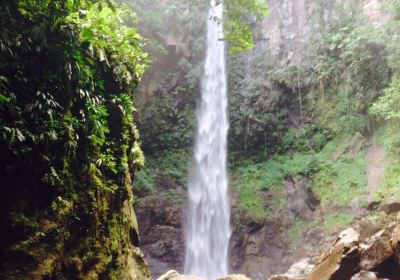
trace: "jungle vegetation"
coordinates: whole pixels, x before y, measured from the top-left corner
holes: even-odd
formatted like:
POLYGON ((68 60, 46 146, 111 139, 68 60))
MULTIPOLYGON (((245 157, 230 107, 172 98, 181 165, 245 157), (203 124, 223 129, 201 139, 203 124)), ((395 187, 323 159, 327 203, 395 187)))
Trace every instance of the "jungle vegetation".
MULTIPOLYGON (((136 218, 131 213, 134 198, 132 194, 134 172, 142 167, 145 161, 136 125, 135 89, 152 61, 144 49, 146 43, 148 53, 163 52, 162 46, 142 37, 137 29, 137 12, 142 12, 140 4, 151 5, 146 0, 131 6, 112 0, 5 0, 0 3, 0 206, 2 214, 0 218, 0 252, 1 258, 0 279, 22 279, 26 277, 42 277, 46 279, 74 279, 97 276, 101 279, 120 279, 131 270, 125 266, 134 261, 133 272, 143 279, 151 278, 142 256, 133 250, 139 243, 136 218)), ((229 22, 224 36, 236 46, 235 51, 252 47, 251 33, 243 19, 252 11, 257 17, 266 12, 260 0, 245 1, 231 0, 227 6, 229 22), (238 5, 249 8, 238 10, 238 5)), ((150 14, 154 29, 162 28, 163 23, 156 24, 150 14)), ((206 9, 209 4, 198 0, 198 5, 206 9)), ((169 14, 172 18, 178 12, 171 9, 169 14)), ((180 5, 189 5, 189 2, 176 1, 180 5)))

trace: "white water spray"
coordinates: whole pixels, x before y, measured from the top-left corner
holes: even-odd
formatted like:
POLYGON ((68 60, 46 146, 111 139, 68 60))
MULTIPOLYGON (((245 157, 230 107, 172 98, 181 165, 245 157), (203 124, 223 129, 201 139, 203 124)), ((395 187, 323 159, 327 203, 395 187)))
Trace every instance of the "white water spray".
POLYGON ((226 165, 228 120, 227 113, 227 87, 225 65, 225 44, 221 40, 223 27, 221 23, 215 22, 214 18, 223 19, 223 4, 216 5, 216 0, 211 0, 211 5, 207 33, 207 51, 202 88, 201 100, 197 115, 197 132, 195 142, 193 163, 189 175, 189 214, 186 232, 186 244, 185 273, 204 277, 209 280, 214 280, 219 277, 228 274, 228 264, 227 257, 230 234, 230 210, 227 183, 226 165))

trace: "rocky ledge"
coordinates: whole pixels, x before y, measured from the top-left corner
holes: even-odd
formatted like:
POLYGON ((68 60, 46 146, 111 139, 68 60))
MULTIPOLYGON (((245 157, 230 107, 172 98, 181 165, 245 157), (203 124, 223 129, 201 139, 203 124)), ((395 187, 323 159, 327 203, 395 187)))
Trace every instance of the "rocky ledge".
MULTIPOLYGON (((158 278, 157 280, 205 280, 205 279, 200 277, 188 275, 182 275, 178 273, 178 272, 174 270, 171 270, 166 273, 158 278)), ((216 280, 251 280, 251 279, 243 275, 238 274, 235 274, 231 275, 219 278, 216 280)))
MULTIPOLYGON (((352 227, 345 230, 339 234, 335 242, 325 250, 319 258, 306 258, 291 266, 285 274, 272 276, 265 280, 400 280, 400 213, 388 215, 382 211, 380 216, 375 219, 367 218, 362 219, 352 227)), ((182 275, 175 271, 171 270, 156 280, 205 280, 198 277, 187 275, 182 275)), ((243 275, 230 275, 216 280, 249 280, 251 279, 243 275)))
POLYGON ((304 259, 292 266, 286 274, 271 276, 268 280, 400 280, 400 213, 396 216, 390 215, 388 216, 384 215, 375 221, 364 219, 354 226, 340 233, 336 241, 315 261, 311 259, 304 259))

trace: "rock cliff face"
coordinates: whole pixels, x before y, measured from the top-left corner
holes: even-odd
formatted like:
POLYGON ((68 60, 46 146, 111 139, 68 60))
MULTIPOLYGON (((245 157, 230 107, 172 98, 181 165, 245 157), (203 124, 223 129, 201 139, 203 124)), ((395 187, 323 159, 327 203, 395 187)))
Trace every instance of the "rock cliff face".
MULTIPOLYGON (((230 260, 232 271, 246 274, 255 279, 261 279, 267 275, 271 275, 285 271, 299 258, 307 256, 319 249, 315 248, 325 241, 322 231, 310 232, 307 247, 291 248, 288 233, 289 228, 301 217, 309 218, 317 214, 317 209, 319 201, 312 192, 307 178, 288 178, 285 196, 287 201, 287 209, 270 219, 266 220, 257 220, 241 212, 238 207, 236 194, 232 192, 232 216, 233 230, 230 248, 230 260)), ((186 194, 182 190, 172 197, 166 193, 142 198, 135 206, 136 210, 141 222, 139 226, 141 238, 141 247, 144 252, 153 277, 157 277, 171 269, 183 271, 184 253, 184 223, 186 208, 184 202, 186 194)), ((268 197, 272 197, 274 193, 265 193, 265 200, 268 201, 268 197)))
POLYGON ((152 279, 139 246, 138 224, 133 207, 132 178, 138 167, 143 165, 143 154, 140 148, 139 137, 133 117, 134 106, 131 97, 145 64, 130 61, 134 54, 144 58, 145 54, 141 50, 140 36, 132 29, 126 29, 117 23, 118 6, 87 5, 82 0, 68 6, 66 1, 0 1, 0 8, 0 88, 0 280, 35 279, 120 279, 133 280, 152 279), (93 30, 109 30, 96 35, 97 46, 81 37, 83 26, 93 34, 93 30), (78 23, 71 19, 75 13, 81 13, 78 23), (119 56, 120 52, 115 46, 124 48, 125 55, 119 56), (106 11, 107 16, 97 17, 100 11, 106 11), (118 35, 113 31, 117 28, 125 30, 118 35), (89 19, 82 15, 94 15, 89 19), (98 48, 102 44, 109 49, 98 48))
MULTIPOLYGON (((234 230, 232 236, 231 247, 232 257, 231 261, 234 271, 246 274, 252 277, 252 279, 260 279, 264 276, 287 270, 291 264, 301 257, 305 257, 311 251, 315 251, 314 245, 323 240, 323 236, 313 236, 313 241, 305 243, 299 250, 295 247, 291 246, 291 241, 288 234, 289 230, 299 218, 310 219, 317 214, 316 210, 319 204, 319 200, 315 196, 311 190, 309 181, 306 177, 300 178, 292 178, 288 177, 285 192, 286 209, 277 211, 272 214, 271 218, 264 220, 257 220, 245 214, 241 214, 240 210, 234 207, 234 216, 234 230)), ((270 201, 273 197, 273 191, 265 194, 265 201, 270 201)))
POLYGON ((292 266, 287 273, 270 277, 269 280, 298 280, 302 279, 306 280, 356 280, 360 279, 369 280, 374 280, 383 279, 394 280, 400 278, 400 267, 397 261, 397 253, 399 246, 399 238, 398 233, 400 225, 400 215, 392 214, 387 215, 382 213, 379 219, 375 221, 362 220, 354 225, 354 228, 350 228, 340 233, 335 242, 325 250, 316 262, 306 259, 292 266))
MULTIPOLYGON (((375 210, 374 219, 364 213, 354 220, 353 227, 346 230, 337 235, 333 234, 325 236, 321 228, 316 227, 305 234, 301 245, 297 247, 291 247, 287 233, 288 229, 285 225, 290 220, 292 215, 296 217, 295 204, 306 205, 311 196, 306 196, 304 201, 301 197, 288 205, 288 212, 282 214, 282 218, 271 221, 258 222, 248 217, 243 216, 235 219, 234 230, 232 236, 230 254, 232 272, 242 273, 253 279, 264 279, 268 276, 288 271, 284 274, 272 276, 268 280, 332 280, 383 279, 396 280, 400 278, 399 245, 399 227, 400 217, 399 210, 392 207, 398 202, 386 203, 375 210), (393 211, 385 211, 391 207, 393 211)), ((143 249, 155 278, 172 268, 182 272, 184 247, 183 230, 178 221, 182 219, 183 208, 167 197, 149 197, 142 200, 137 206, 137 211, 144 222, 141 227, 143 249)), ((308 209, 303 209, 302 212, 315 211, 309 215, 314 215, 319 211, 315 209, 315 204, 311 204, 308 209)), ((233 215, 239 214, 238 208, 233 207, 233 215)), ((288 191, 289 196, 294 193, 288 191)))
MULTIPOLYGON (((150 273, 139 246, 138 225, 132 202, 133 198, 130 179, 126 178, 125 184, 121 184, 118 194, 112 194, 92 187, 90 183, 84 181, 79 181, 68 172, 68 181, 65 186, 70 188, 65 196, 56 196, 50 204, 46 201, 49 194, 44 193, 40 190, 30 190, 25 189, 26 193, 20 192, 17 201, 13 201, 13 189, 2 185, 1 196, 1 209, 3 214, 0 219, 0 279, 10 280, 29 279, 121 279, 134 280, 151 279, 150 273)), ((13 185, 10 181, 10 186, 25 188, 32 185, 13 185)), ((28 176, 23 169, 19 176, 28 176)), ((19 183, 24 180, 11 176, 19 183)))
MULTIPOLYGON (((343 231, 339 234, 331 245, 327 247, 319 257, 313 258, 306 258, 299 261, 292 265, 286 273, 269 277, 268 280, 395 280, 400 279, 400 265, 398 261, 398 252, 400 245, 400 215, 396 212, 388 214, 380 212, 378 220, 373 221, 366 219, 361 219, 351 227, 343 231)), ((172 280, 197 279, 196 277, 181 275, 175 271, 169 271, 157 280, 172 280)), ((243 275, 230 275, 216 280, 247 280, 250 279, 243 275)))
POLYGON ((327 1, 305 0, 268 0, 267 2, 271 13, 261 22, 255 23, 256 29, 255 37, 256 47, 252 53, 258 53, 269 49, 273 55, 278 57, 283 65, 290 64, 300 64, 304 62, 304 55, 308 50, 308 46, 310 37, 323 30, 324 26, 329 25, 329 20, 333 17, 337 16, 334 11, 335 6, 344 9, 350 5, 356 5, 360 14, 366 17, 373 25, 377 27, 383 24, 388 18, 387 13, 383 11, 383 6, 386 0, 369 0, 357 1, 345 0, 327 1))
POLYGON ((155 195, 148 197, 142 198, 135 206, 137 214, 140 218, 140 225, 141 247, 146 256, 146 259, 152 273, 153 277, 157 277, 169 270, 174 269, 183 272, 184 253, 185 251, 184 244, 183 219, 186 207, 181 202, 182 196, 172 198, 167 195, 155 195))
MULTIPOLYGON (((233 232, 230 247, 230 262, 233 271, 246 274, 253 279, 265 279, 265 276, 284 272, 299 259, 312 257, 321 253, 324 246, 335 241, 337 230, 329 234, 324 233, 321 225, 312 221, 323 221, 327 215, 321 209, 319 200, 313 192, 310 180, 305 176, 286 178, 286 187, 284 193, 285 207, 266 219, 260 220, 243 213, 238 206, 238 198, 232 185, 232 226, 233 232), (295 231, 303 226, 298 220, 310 222, 311 227, 302 235, 295 231)), ((270 15, 262 21, 253 23, 256 46, 254 50, 245 55, 248 69, 252 67, 256 55, 267 51, 271 53, 283 67, 304 63, 310 44, 310 38, 317 36, 329 23, 330 19, 336 17, 336 7, 344 9, 349 5, 355 5, 359 15, 365 17, 376 27, 382 25, 389 17, 381 8, 388 1, 372 0, 355 1, 347 0, 330 1, 326 0, 269 0, 270 15)), ((162 186, 164 195, 156 197, 143 197, 135 207, 141 222, 140 227, 143 249, 155 278, 170 269, 175 269, 182 272, 184 256, 184 237, 183 233, 186 195, 183 189, 171 198, 162 186)), ((357 201, 339 209, 329 209, 334 213, 339 213, 365 215, 366 210, 357 201)), ((262 195, 262 199, 267 205, 273 198, 275 193, 266 191, 262 195)), ((171 181, 165 178, 165 186, 171 181)), ((168 186, 168 188, 176 188, 179 186, 168 186)), ((361 147, 353 147, 359 151, 361 147)))

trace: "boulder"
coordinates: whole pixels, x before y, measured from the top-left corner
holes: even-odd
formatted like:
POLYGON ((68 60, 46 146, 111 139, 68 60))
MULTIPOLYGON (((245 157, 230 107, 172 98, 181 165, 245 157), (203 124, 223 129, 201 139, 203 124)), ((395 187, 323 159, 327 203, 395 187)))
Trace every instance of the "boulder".
POLYGON ((306 278, 307 275, 311 272, 314 267, 314 265, 310 264, 310 259, 308 258, 304 259, 302 259, 302 260, 292 265, 286 274, 288 277, 297 278, 306 278))
POLYGON ((338 241, 342 243, 343 243, 344 247, 346 248, 350 248, 354 246, 357 246, 359 242, 359 238, 360 236, 358 232, 352 228, 348 228, 340 233, 338 237, 338 241))
POLYGON ((174 270, 171 270, 169 271, 158 278, 157 280, 205 280, 205 279, 200 277, 188 275, 182 275, 178 273, 178 272, 174 270))
POLYGON ((313 267, 314 262, 307 259, 293 265, 286 274, 271 276, 268 280, 390 280, 400 280, 400 212, 397 216, 397 220, 394 215, 386 215, 382 213, 382 218, 378 221, 361 220, 355 229, 350 228, 340 233, 337 239, 330 248, 325 251, 313 267), (362 231, 362 235, 358 234, 362 231))
POLYGON ((140 225, 140 246, 146 257, 146 261, 150 269, 152 276, 156 279, 167 271, 173 269, 179 271, 183 270, 184 262, 184 234, 182 226, 182 220, 184 215, 185 207, 169 198, 165 194, 150 196, 140 199, 135 205, 135 209, 140 225))
POLYGON ((288 214, 292 215, 292 220, 299 218, 306 219, 310 217, 320 203, 320 201, 314 193, 313 193, 310 181, 307 177, 287 177, 287 185, 286 189, 287 193, 286 195, 286 199, 288 214))
MULTIPOLYGON (((390 245, 393 251, 393 255, 394 259, 399 266, 400 266, 400 221, 399 221, 396 227, 393 231, 390 242, 390 245)), ((400 218, 400 215, 399 216, 400 218)))
POLYGON ((379 231, 375 234, 364 241, 364 243, 360 244, 360 251, 361 260, 359 266, 360 270, 370 270, 374 268, 386 260, 390 258, 393 254, 393 250, 390 243, 391 236, 393 231, 395 227, 395 223, 391 223, 388 227, 379 231))
POLYGON ((369 202, 366 208, 366 210, 371 211, 377 210, 379 207, 381 203, 381 201, 372 201, 370 202, 369 202))
POLYGON ((400 211, 400 202, 396 201, 391 201, 393 202, 388 202, 381 205, 380 210, 384 212, 389 215, 389 214, 396 213, 400 211))
POLYGON ((275 275, 269 278, 268 280, 305 280, 307 279, 307 275, 311 272, 314 266, 310 263, 310 259, 306 258, 297 263, 293 264, 290 268, 285 274, 281 275, 275 275))
POLYGON ((180 276, 180 275, 177 271, 173 270, 171 270, 169 271, 158 278, 157 280, 177 280, 180 276))
POLYGON ((378 280, 378 278, 375 273, 368 271, 362 270, 351 278, 351 280, 378 280))
POLYGON ((218 280, 252 280, 244 275, 238 274, 231 274, 233 275, 229 275, 224 277, 218 278, 218 280))
POLYGON ((311 272, 309 276, 308 280, 346 280, 351 278, 357 271, 357 266, 359 262, 359 252, 358 248, 359 238, 359 234, 353 228, 349 228, 341 233, 333 246, 323 254, 311 272))
POLYGON ((283 275, 275 275, 270 277, 269 276, 268 280, 289 280, 289 278, 287 276, 283 275))

